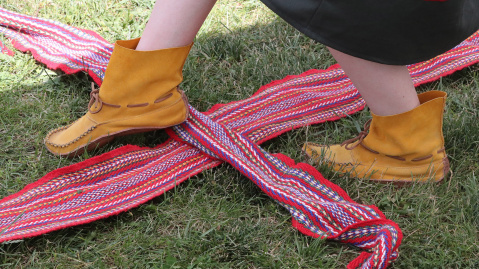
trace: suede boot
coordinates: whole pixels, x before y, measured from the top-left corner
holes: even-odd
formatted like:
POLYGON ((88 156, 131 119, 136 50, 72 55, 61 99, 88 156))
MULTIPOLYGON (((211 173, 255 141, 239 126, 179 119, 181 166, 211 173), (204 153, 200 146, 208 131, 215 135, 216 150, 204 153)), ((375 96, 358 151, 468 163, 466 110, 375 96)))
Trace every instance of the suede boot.
POLYGON ((53 130, 47 135, 44 142, 48 150, 56 155, 72 157, 81 154, 86 150, 90 150, 103 145, 117 136, 165 128, 179 124, 186 120, 188 113, 187 99, 182 91, 177 88, 183 79, 182 72, 183 66, 192 44, 184 47, 172 48, 153 51, 135 51, 139 39, 117 41, 106 70, 104 80, 99 90, 92 89, 88 112, 82 117, 70 125, 53 130))
POLYGON ((444 106, 447 94, 438 90, 419 94, 420 105, 412 110, 400 114, 389 116, 379 116, 372 114, 372 120, 366 124, 365 129, 355 138, 346 141, 339 145, 326 146, 310 143, 306 143, 303 148, 307 156, 317 161, 323 157, 332 169, 341 173, 349 173, 351 177, 362 178, 368 178, 372 180, 386 182, 398 182, 403 183, 417 181, 423 182, 428 180, 437 182, 442 180, 449 170, 449 162, 445 150, 442 126, 444 106))

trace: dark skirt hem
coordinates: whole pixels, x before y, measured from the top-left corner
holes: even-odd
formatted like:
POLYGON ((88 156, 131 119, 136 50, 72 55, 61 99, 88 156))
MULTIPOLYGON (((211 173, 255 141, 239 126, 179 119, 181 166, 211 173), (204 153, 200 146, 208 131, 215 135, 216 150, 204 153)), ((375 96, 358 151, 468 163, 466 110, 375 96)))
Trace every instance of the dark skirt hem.
MULTIPOLYGON (((421 37, 422 32, 418 30, 417 33, 411 33, 412 40, 421 42, 416 49, 414 41, 404 40, 396 40, 405 35, 404 30, 401 28, 402 33, 396 34, 395 31, 400 32, 396 28, 405 26, 390 27, 386 30, 392 33, 389 37, 378 37, 377 34, 369 32, 367 26, 357 27, 365 33, 358 38, 351 37, 346 34, 342 36, 336 32, 338 32, 342 34, 340 30, 323 27, 317 22, 324 21, 328 23, 330 21, 323 18, 321 13, 330 14, 324 8, 329 9, 321 4, 327 1, 310 1, 308 5, 309 9, 302 7, 301 12, 295 10, 296 6, 287 6, 291 9, 284 8, 289 4, 284 4, 277 0, 260 0, 270 9, 287 22, 298 30, 314 40, 334 49, 355 57, 383 64, 392 65, 407 65, 428 60, 453 48, 473 34, 479 27, 479 10, 474 7, 476 12, 469 10, 470 14, 462 15, 471 18, 467 25, 456 32, 456 28, 436 27, 437 28, 421 37), (304 17, 300 17, 300 13, 306 11, 304 17), (362 36, 369 37, 359 41, 362 36), (444 34, 437 39, 438 34, 444 34), (442 42, 435 42, 435 38, 442 42), (317 25, 312 25, 312 22, 317 25)), ((448 21, 444 21, 444 25, 448 25, 448 21)), ((340 16, 332 15, 333 19, 340 16)), ((364 11, 357 12, 352 12, 360 14, 364 11)), ((471 5, 477 5, 477 2, 471 5)), ((298 5, 297 1, 294 5, 298 5)), ((344 18, 340 17, 340 21, 344 18)))

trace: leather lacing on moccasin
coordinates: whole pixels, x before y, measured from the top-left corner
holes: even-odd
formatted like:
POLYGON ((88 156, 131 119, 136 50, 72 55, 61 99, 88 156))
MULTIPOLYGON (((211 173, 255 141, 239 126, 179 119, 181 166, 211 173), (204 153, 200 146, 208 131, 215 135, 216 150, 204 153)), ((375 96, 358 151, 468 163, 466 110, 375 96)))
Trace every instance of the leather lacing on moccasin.
MULTIPOLYGON (((369 119, 364 125, 363 131, 362 131, 355 137, 347 140, 340 144, 340 145, 346 147, 344 148, 348 150, 352 150, 355 148, 359 145, 360 145, 369 151, 375 154, 380 154, 380 153, 368 147, 362 143, 365 137, 369 134, 369 130, 372 119, 369 119)), ((425 160, 433 157, 432 153, 429 155, 412 159, 411 161, 415 162, 425 160)), ((402 161, 406 161, 406 159, 400 156, 395 156, 384 154, 384 156, 402 161)), ((443 152, 446 150, 444 148, 437 151, 438 153, 443 152)))
POLYGON ((354 149, 355 148, 359 145, 361 144, 363 146, 367 149, 374 153, 379 154, 379 152, 373 150, 363 145, 362 142, 369 132, 370 124, 372 120, 373 119, 369 119, 364 125, 363 131, 362 131, 355 137, 347 140, 341 143, 340 145, 345 147, 345 149, 350 150, 354 149))
MULTIPOLYGON (((101 111, 103 105, 116 108, 121 108, 121 105, 116 105, 105 102, 100 98, 99 93, 99 89, 94 87, 94 83, 92 81, 92 90, 90 93, 90 100, 88 105, 88 109, 91 114, 95 114, 101 111)), ((125 107, 131 108, 144 107, 149 105, 149 103, 141 103, 139 104, 129 104, 125 107)), ((163 101, 167 99, 172 96, 172 93, 168 93, 168 94, 159 98, 154 101, 155 104, 163 101)))
MULTIPOLYGON (((50 142, 51 136, 57 133, 65 130, 69 128, 73 123, 72 124, 58 128, 53 130, 48 133, 44 140, 45 143, 51 146, 59 148, 64 148, 69 146, 75 143, 93 131, 97 127, 95 126, 91 127, 77 137, 70 141, 66 143, 62 144, 57 144, 50 142)), ((100 111, 104 105, 116 108, 121 108, 121 105, 116 105, 107 103, 101 100, 99 93, 99 89, 94 88, 94 84, 92 81, 92 90, 90 94, 90 100, 88 105, 88 109, 90 113, 94 114, 100 111), (94 105, 95 109, 91 109, 94 105)), ((159 103, 169 98, 174 94, 169 93, 155 100, 154 103, 159 103)), ((150 103, 142 103, 140 104, 130 104, 125 107, 131 108, 148 106, 150 103)))
POLYGON ((110 104, 103 101, 101 99, 99 95, 99 89, 94 87, 94 83, 92 81, 91 88, 92 86, 92 90, 90 93, 90 100, 88 105, 88 109, 91 114, 95 114, 102 110, 103 105, 106 105, 112 107, 119 108, 122 106, 118 105, 110 104), (95 109, 92 109, 92 108, 95 104, 95 109))

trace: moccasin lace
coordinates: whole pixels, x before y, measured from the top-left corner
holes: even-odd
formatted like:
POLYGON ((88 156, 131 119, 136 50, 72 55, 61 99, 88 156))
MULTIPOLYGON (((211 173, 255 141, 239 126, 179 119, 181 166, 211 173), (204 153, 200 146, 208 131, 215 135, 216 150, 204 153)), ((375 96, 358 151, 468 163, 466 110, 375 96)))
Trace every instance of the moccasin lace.
POLYGON ((99 95, 99 93, 100 89, 94 87, 93 81, 91 85, 92 89, 90 93, 90 100, 88 105, 88 109, 91 114, 95 114, 102 110, 103 105, 106 105, 112 107, 119 108, 122 106, 118 105, 110 104, 102 101, 99 95))
POLYGON ((97 113, 102 109, 103 103, 100 98, 99 93, 99 89, 94 88, 94 84, 93 81, 91 85, 92 89, 90 93, 90 99, 88 107, 89 112, 93 114, 97 113))
POLYGON ((364 130, 359 133, 358 136, 355 137, 347 140, 342 143, 341 142, 341 146, 345 146, 345 149, 350 150, 354 149, 356 147, 361 144, 365 137, 368 135, 371 121, 373 120, 371 119, 364 124, 364 130))

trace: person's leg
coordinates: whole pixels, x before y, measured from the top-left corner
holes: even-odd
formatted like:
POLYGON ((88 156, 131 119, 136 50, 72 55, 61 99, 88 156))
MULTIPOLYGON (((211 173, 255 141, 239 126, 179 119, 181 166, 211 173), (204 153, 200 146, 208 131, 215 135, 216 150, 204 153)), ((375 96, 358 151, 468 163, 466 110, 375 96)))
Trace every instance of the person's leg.
POLYGON ((140 41, 136 49, 144 51, 186 46, 192 42, 207 16, 217 0, 157 0, 152 11, 150 18, 145 28, 140 41))
POLYGON ((380 64, 351 56, 333 49, 329 48, 331 53, 358 90, 368 106, 373 113, 380 116, 385 116, 397 114, 411 110, 419 105, 419 101, 410 75, 406 66, 397 66, 380 64))
POLYGON ((48 150, 54 154, 71 157, 80 154, 84 151, 96 148, 110 141, 116 136, 165 128, 184 122, 188 116, 188 107, 186 96, 178 87, 183 78, 182 69, 195 36, 214 4, 216 0, 157 0, 148 23, 140 39, 117 41, 110 59, 100 90, 92 90, 88 112, 81 118, 70 125, 51 131, 45 139, 45 144, 48 150))
POLYGON ((371 110, 372 120, 356 138, 347 140, 341 144, 328 146, 306 143, 303 149, 309 157, 318 160, 322 157, 333 170, 360 178, 369 178, 380 181, 392 181, 409 182, 413 180, 425 181, 431 178, 433 182, 441 180, 449 170, 448 160, 444 148, 444 142, 442 132, 442 118, 446 93, 437 91, 433 91, 417 95, 410 76, 406 67, 386 65, 372 62, 361 59, 330 49, 331 52, 362 96, 371 110))

